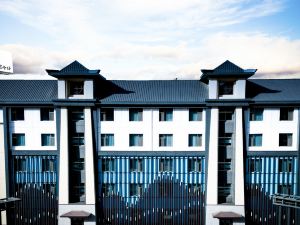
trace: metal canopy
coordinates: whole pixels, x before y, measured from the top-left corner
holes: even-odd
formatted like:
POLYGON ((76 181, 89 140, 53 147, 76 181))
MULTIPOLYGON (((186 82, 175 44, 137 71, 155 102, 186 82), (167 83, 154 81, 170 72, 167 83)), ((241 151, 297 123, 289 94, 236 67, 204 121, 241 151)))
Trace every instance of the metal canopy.
POLYGON ((8 209, 6 208, 10 208, 13 207, 15 202, 20 201, 20 199, 18 198, 10 197, 8 198, 4 198, 0 199, 0 211, 4 211, 8 209))
POLYGON ((71 211, 66 213, 60 216, 63 217, 67 217, 71 219, 76 219, 74 218, 80 219, 84 219, 89 217, 93 214, 83 211, 71 211))
POLYGON ((226 211, 224 212, 219 212, 213 215, 214 218, 223 219, 221 220, 228 219, 240 219, 244 217, 240 214, 234 212, 226 211))
POLYGON ((300 196, 287 195, 283 194, 276 194, 272 196, 273 198, 273 204, 276 205, 282 206, 295 208, 300 209, 300 196))

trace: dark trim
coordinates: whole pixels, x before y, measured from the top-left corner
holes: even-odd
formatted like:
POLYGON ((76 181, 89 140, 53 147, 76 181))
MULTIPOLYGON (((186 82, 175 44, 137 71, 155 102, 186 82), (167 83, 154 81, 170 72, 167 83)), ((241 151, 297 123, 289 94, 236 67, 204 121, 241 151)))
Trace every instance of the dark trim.
MULTIPOLYGON (((209 146, 210 134, 211 116, 211 108, 207 108, 205 112, 206 112, 205 127, 205 150, 206 148, 205 155, 205 191, 205 202, 207 198, 207 187, 208 171, 209 153, 209 146)), ((205 214, 206 216, 206 213, 205 214)))
POLYGON ((55 113, 56 113, 55 117, 56 121, 56 131, 57 149, 57 159, 56 169, 57 173, 56 174, 57 178, 56 187, 56 196, 59 197, 59 184, 60 186, 59 178, 60 160, 60 140, 61 128, 60 130, 61 122, 61 108, 55 108, 55 113))
MULTIPOLYGON (((297 176, 298 183, 296 193, 296 195, 300 196, 300 127, 298 124, 298 161, 297 176)), ((298 123, 299 125, 300 117, 300 112, 298 108, 298 123)), ((300 220, 300 210, 298 210, 298 212, 297 216, 300 220)))
POLYGON ((71 106, 91 107, 95 106, 95 104, 97 100, 95 99, 54 99, 53 102, 54 105, 57 106, 71 106))
POLYGON ((275 150, 271 151, 247 151, 246 154, 248 156, 298 156, 298 152, 296 151, 278 151, 275 150))
POLYGON ((12 193, 9 192, 11 191, 10 187, 11 181, 13 181, 13 171, 11 171, 13 167, 12 165, 11 167, 11 151, 9 151, 10 147, 9 136, 9 116, 8 109, 7 107, 3 107, 3 117, 4 135, 4 143, 5 161, 5 167, 6 185, 6 194, 8 198, 12 193), (12 173, 12 176, 9 175, 11 175, 12 173))
POLYGON ((249 104, 250 108, 252 106, 262 106, 266 108, 271 107, 275 107, 273 106, 279 107, 283 106, 287 107, 290 106, 288 107, 295 106, 300 106, 300 101, 287 101, 289 100, 285 101, 255 101, 255 99, 250 103, 249 104))
POLYGON ((30 156, 41 155, 59 155, 58 151, 56 150, 12 150, 11 153, 13 156, 16 155, 26 155, 30 156))
POLYGON ((100 151, 98 152, 98 156, 112 156, 110 157, 119 156, 136 156, 140 157, 145 156, 145 157, 149 156, 168 157, 187 156, 206 156, 206 155, 205 151, 197 151, 191 152, 193 151, 159 151, 130 151, 126 150, 128 151, 100 151))
POLYGON ((35 101, 5 101, 1 102, 0 100, 0 105, 3 106, 8 106, 6 107, 13 106, 27 107, 28 108, 30 106, 43 106, 41 107, 52 106, 53 108, 53 101, 41 101, 43 102, 35 101))
POLYGON ((205 102, 199 102, 201 101, 197 102, 154 102, 105 102, 97 103, 96 106, 100 105, 100 107, 116 107, 114 108, 123 107, 139 107, 148 108, 153 107, 157 108, 170 107, 189 107, 187 108, 196 107, 204 107, 206 106, 205 102))

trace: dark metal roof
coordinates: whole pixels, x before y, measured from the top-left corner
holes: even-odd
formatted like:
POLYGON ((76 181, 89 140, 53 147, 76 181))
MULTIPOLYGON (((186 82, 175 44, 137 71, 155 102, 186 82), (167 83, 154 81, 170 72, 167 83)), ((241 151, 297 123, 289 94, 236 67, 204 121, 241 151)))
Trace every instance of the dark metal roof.
POLYGON ((98 73, 100 73, 100 70, 90 70, 83 66, 82 64, 75 60, 76 61, 74 61, 62 69, 60 70, 56 70, 46 69, 46 72, 51 76, 58 78, 91 78, 106 79, 98 73))
POLYGON ((256 69, 247 69, 245 70, 236 65, 228 60, 226 60, 226 61, 214 69, 212 70, 205 69, 201 70, 203 74, 201 76, 200 80, 206 83, 208 82, 208 79, 213 78, 235 78, 244 79, 248 78, 253 75, 256 71, 256 69))
POLYGON ((13 102, 22 102, 26 103, 29 102, 38 103, 47 102, 51 102, 52 100, 57 98, 57 80, 0 80, 0 103, 13 102))
POLYGON ((257 102, 279 102, 283 103, 296 102, 300 103, 300 79, 248 79, 247 84, 246 97, 251 99, 257 102))
POLYGON ((206 98, 208 98, 208 89, 207 85, 197 80, 162 80, 140 81, 135 81, 117 80, 111 82, 123 89, 129 91, 126 93, 119 93, 113 94, 101 100, 101 103, 108 104, 187 104, 191 104, 204 103, 206 98))

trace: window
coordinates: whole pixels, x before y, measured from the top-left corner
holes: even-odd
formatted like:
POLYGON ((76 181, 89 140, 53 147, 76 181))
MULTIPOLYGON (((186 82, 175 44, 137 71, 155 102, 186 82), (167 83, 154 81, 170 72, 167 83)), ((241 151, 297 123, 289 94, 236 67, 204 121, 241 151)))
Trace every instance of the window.
POLYGON ((189 109, 189 121, 201 121, 202 119, 202 109, 198 109, 196 108, 194 109, 189 109))
POLYGON ((280 108, 280 120, 283 121, 292 121, 293 119, 293 115, 294 109, 292 108, 280 108))
POLYGON ((264 109, 260 108, 254 108, 250 109, 250 121, 262 121, 263 119, 263 113, 264 109))
POLYGON ((190 158, 189 160, 188 158, 188 171, 191 172, 201 172, 201 159, 194 159, 190 158))
POLYGON ((142 121, 143 119, 143 109, 129 109, 129 121, 142 121))
POLYGON ((143 159, 130 159, 130 171, 133 172, 143 172, 143 159))
POLYGON ((48 171, 49 172, 54 172, 55 170, 55 164, 54 159, 42 159, 42 171, 44 172, 48 171))
POLYGON ((84 145, 84 133, 77 133, 73 134, 73 135, 71 139, 71 142, 73 146, 77 146, 84 145))
POLYGON ((250 172, 262 172, 262 159, 261 159, 253 158, 255 159, 251 159, 250 162, 249 168, 250 172))
POLYGON ((26 160, 26 158, 16 158, 14 161, 14 168, 15 172, 23 172, 27 171, 26 160))
POLYGON ((70 81, 69 84, 69 94, 70 96, 77 95, 83 95, 84 93, 84 81, 70 81))
POLYGON ((12 136, 12 146, 25 146, 25 134, 23 133, 13 133, 12 136))
POLYGON ((24 120, 24 108, 11 108, 11 120, 14 121, 20 121, 24 120))
POLYGON ((159 134, 159 146, 162 147, 169 147, 173 146, 173 135, 171 134, 159 134))
POLYGON ((101 134, 101 146, 114 146, 114 134, 101 134))
POLYGON ((172 121, 173 119, 173 109, 159 109, 159 121, 172 121))
POLYGON ((114 159, 106 158, 107 159, 102 159, 102 171, 105 172, 114 172, 115 170, 115 161, 114 159))
POLYGON ((292 159, 281 159, 283 158, 279 159, 279 172, 292 172, 292 159))
POLYGON ((202 135, 200 134, 189 134, 189 139, 188 143, 189 141, 188 146, 191 147, 197 147, 202 146, 202 135))
POLYGON ((130 141, 129 139, 129 146, 143 146, 143 134, 130 134, 129 137, 130 141))
POLYGON ((40 111, 40 120, 43 121, 53 121, 54 119, 54 109, 52 108, 41 108, 40 111))
POLYGON ((55 144, 55 135, 53 134, 41 134, 41 140, 42 146, 54 146, 55 144))
POLYGON ((292 146, 292 134, 290 133, 280 133, 279 136, 279 146, 292 146))
POLYGON ((141 196, 143 191, 143 187, 142 184, 130 184, 130 196, 141 196))
POLYGON ((232 144, 232 134, 230 133, 223 133, 225 134, 221 134, 223 135, 219 137, 219 146, 226 146, 224 147, 228 146, 231 146, 232 144))
POLYGON ((283 194, 291 195, 292 193, 292 188, 291 184, 278 184, 278 193, 283 194))
POLYGON ((172 172, 173 168, 173 160, 171 159, 160 159, 159 166, 159 171, 162 172, 172 172))
POLYGON ((101 121, 114 121, 114 109, 110 108, 105 108, 101 109, 101 121))
POLYGON ((232 110, 220 110, 219 115, 219 121, 231 121, 233 119, 234 111, 232 110))
POLYGON ((232 95, 233 93, 233 91, 234 81, 219 81, 219 96, 226 95, 232 95))
POLYGON ((257 147, 262 146, 262 134, 250 134, 249 137, 249 146, 257 147))
POLYGON ((83 110, 79 110, 75 111, 72 111, 71 114, 71 118, 72 122, 74 122, 83 121, 84 119, 84 115, 83 110))
POLYGON ((109 196, 113 196, 111 195, 116 194, 116 188, 115 184, 107 183, 103 184, 102 185, 102 195, 106 197, 109 196))

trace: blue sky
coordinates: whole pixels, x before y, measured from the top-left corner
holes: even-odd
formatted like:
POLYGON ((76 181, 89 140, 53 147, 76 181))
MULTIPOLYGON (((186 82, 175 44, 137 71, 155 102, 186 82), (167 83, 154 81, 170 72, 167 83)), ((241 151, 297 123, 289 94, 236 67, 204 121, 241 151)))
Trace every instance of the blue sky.
POLYGON ((300 77, 300 16, 298 12, 300 8, 300 1, 296 0, 187 0, 183 1, 175 0, 63 0, 0 0, 0 22, 1 26, 0 49, 10 51, 13 56, 15 72, 23 74, 45 74, 45 69, 59 69, 76 59, 90 69, 101 69, 101 73, 108 79, 198 79, 200 75, 200 69, 212 69, 228 59, 245 69, 250 68, 258 68, 257 77, 289 78, 294 77, 300 77))

